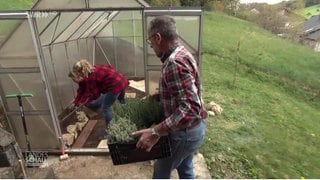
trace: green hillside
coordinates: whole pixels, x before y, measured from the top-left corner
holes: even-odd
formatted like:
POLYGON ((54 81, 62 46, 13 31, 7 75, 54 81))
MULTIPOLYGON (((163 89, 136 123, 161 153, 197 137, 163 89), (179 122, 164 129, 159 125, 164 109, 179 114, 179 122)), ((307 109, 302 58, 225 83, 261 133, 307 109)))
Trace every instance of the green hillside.
POLYGON ((35 1, 36 3, 36 0, 9 0, 11 1, 5 0, 0 0, 0 10, 29 10, 32 6, 35 1))
MULTIPOLYGON (((35 1, 36 3, 36 0, 9 0, 11 1, 5 0, 0 0, 0 11, 17 10, 29 10, 32 6, 35 1)), ((10 21, 2 20, 4 21, 0 21, 0 37, 3 36, 5 36, 13 30, 19 22, 18 20, 14 21, 10 21)))
POLYGON ((203 95, 206 103, 213 101, 221 105, 224 110, 221 116, 210 117, 206 120, 207 124, 207 132, 204 144, 200 151, 204 154, 213 179, 214 178, 320 178, 320 125, 319 121, 320 113, 319 93, 320 85, 320 56, 310 49, 279 38, 268 32, 248 22, 218 13, 205 13, 204 17, 203 48, 204 53, 202 63, 203 95))

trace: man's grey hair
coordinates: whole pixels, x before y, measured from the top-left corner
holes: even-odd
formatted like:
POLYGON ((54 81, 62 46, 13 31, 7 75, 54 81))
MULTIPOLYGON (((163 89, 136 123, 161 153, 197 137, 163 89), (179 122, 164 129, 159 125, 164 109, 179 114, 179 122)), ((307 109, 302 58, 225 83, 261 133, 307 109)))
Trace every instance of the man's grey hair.
POLYGON ((153 36, 154 35, 157 33, 160 33, 163 38, 168 41, 178 39, 178 33, 176 27, 176 23, 174 19, 171 16, 165 15, 161 16, 159 16, 155 18, 152 20, 151 21, 148 29, 149 35, 153 36))

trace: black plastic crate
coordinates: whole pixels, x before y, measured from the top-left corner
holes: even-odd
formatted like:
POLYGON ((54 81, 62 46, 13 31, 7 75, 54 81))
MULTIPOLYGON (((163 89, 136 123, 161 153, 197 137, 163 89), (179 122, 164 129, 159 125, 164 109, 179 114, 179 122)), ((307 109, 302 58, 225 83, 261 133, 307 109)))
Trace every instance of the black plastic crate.
POLYGON ((125 164, 150 160, 163 158, 172 156, 171 155, 171 148, 168 136, 164 136, 159 139, 159 140, 153 147, 150 152, 145 151, 145 150, 140 148, 136 148, 136 143, 108 143, 108 147, 110 152, 113 163, 115 165, 125 164))

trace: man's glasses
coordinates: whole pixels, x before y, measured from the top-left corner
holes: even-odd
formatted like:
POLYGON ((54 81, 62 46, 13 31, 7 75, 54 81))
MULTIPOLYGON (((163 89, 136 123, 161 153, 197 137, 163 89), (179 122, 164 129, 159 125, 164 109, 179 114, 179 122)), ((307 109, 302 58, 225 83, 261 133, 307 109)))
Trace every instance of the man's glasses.
POLYGON ((151 43, 150 39, 154 37, 157 33, 156 33, 151 36, 147 38, 146 42, 150 45, 151 43))

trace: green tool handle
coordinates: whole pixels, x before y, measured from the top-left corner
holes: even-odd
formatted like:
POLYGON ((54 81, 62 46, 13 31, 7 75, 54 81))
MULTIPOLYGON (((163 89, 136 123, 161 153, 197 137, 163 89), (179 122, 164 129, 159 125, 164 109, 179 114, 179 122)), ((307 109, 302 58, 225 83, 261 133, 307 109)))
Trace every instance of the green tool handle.
POLYGON ((20 94, 11 94, 4 96, 7 98, 15 98, 19 96, 22 97, 33 97, 33 94, 29 93, 24 93, 20 94))

